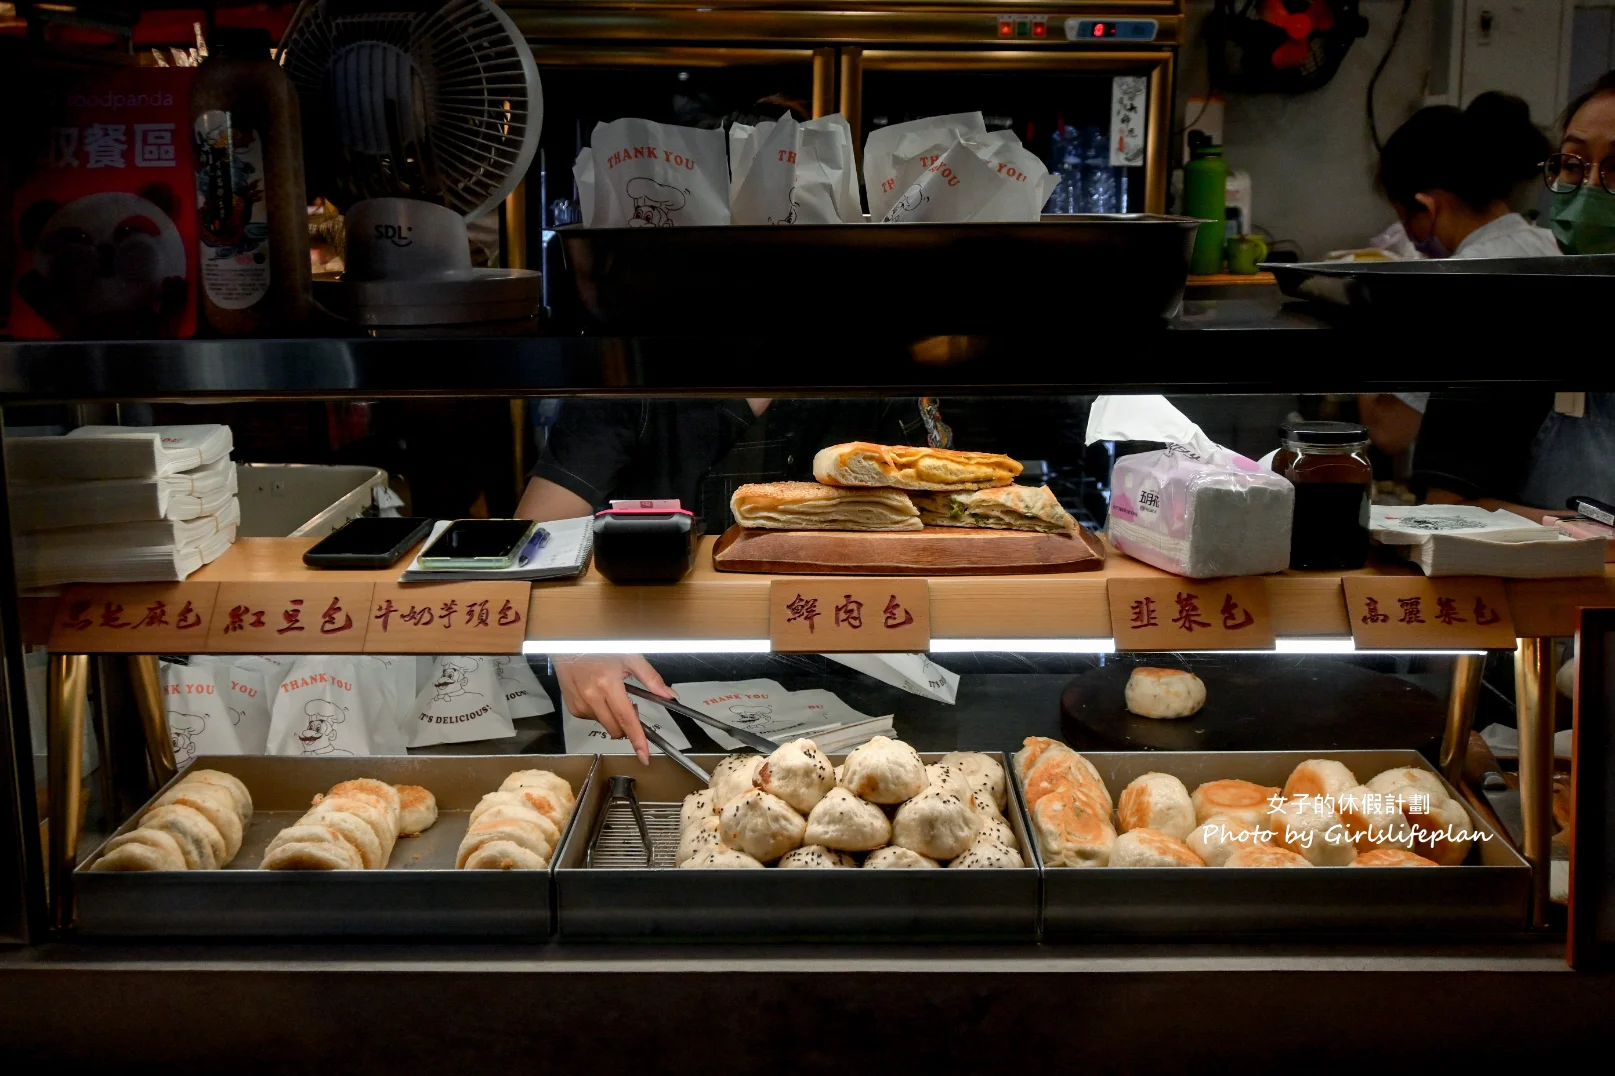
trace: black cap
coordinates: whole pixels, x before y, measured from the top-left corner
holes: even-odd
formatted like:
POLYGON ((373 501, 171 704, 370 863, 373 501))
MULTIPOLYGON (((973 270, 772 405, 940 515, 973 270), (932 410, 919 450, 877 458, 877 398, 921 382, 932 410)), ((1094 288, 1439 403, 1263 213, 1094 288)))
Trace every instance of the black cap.
POLYGON ((1360 424, 1332 421, 1304 421, 1300 422, 1288 422, 1281 425, 1280 434, 1283 439, 1305 444, 1324 445, 1345 445, 1368 441, 1368 430, 1360 424))
POLYGON ((271 51, 274 41, 269 30, 255 28, 215 27, 207 37, 209 54, 247 60, 266 60, 271 58, 271 51))

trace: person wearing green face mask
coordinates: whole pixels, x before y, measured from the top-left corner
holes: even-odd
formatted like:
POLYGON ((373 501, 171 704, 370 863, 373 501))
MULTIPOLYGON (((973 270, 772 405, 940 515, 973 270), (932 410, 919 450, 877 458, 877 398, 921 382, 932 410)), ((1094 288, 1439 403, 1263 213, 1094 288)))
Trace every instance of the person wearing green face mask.
POLYGON ((1544 180, 1552 193, 1551 228, 1561 248, 1567 254, 1615 254, 1615 158, 1615 71, 1603 75, 1590 90, 1575 100, 1570 107, 1559 152, 1549 155, 1544 164, 1544 180))

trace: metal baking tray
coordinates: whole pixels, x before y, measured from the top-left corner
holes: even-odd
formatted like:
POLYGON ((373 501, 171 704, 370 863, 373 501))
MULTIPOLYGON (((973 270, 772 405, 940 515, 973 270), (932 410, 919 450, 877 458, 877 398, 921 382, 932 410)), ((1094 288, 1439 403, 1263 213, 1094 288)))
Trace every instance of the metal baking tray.
MULTIPOLYGON (((239 853, 227 867, 215 871, 97 872, 88 869, 100 853, 100 847, 75 870, 78 932, 89 936, 236 937, 396 936, 401 937, 547 937, 554 929, 549 871, 455 871, 456 850, 467 828, 470 810, 511 773, 526 768, 549 768, 569 781, 582 804, 597 763, 595 755, 524 756, 390 756, 368 757, 232 756, 202 757, 186 768, 212 768, 238 776, 252 793, 255 811, 239 853), (387 869, 372 871, 264 871, 256 869, 271 838, 306 812, 313 796, 341 781, 362 776, 428 788, 439 802, 439 821, 419 837, 398 840, 387 869)), ((134 829, 148 802, 112 835, 134 829)), ((582 811, 576 809, 567 830, 576 829, 582 811)))
POLYGON ((1585 302, 1606 302, 1615 295, 1615 255, 1586 255, 1582 256, 1493 259, 1423 259, 1412 261, 1296 263, 1263 263, 1262 268, 1273 273, 1281 290, 1288 296, 1368 313, 1415 312, 1426 316, 1432 308, 1462 311, 1465 320, 1518 316, 1520 311, 1585 302))
MULTIPOLYGON (((1169 936, 1317 932, 1418 934, 1512 932, 1527 928, 1531 882, 1530 867, 1498 833, 1471 812, 1472 827, 1492 837, 1474 844, 1467 865, 1434 868, 1198 869, 1044 868, 1044 936, 1051 939, 1111 935, 1169 936)), ((1085 752, 1116 798, 1134 778, 1151 771, 1174 774, 1192 791, 1202 782, 1232 778, 1281 787, 1295 766, 1308 758, 1328 757, 1346 764, 1362 781, 1392 767, 1414 766, 1434 772, 1422 755, 1410 750, 1167 752, 1085 752)))
MULTIPOLYGON (((659 940, 682 938, 788 939, 995 938, 1032 940, 1036 935, 1039 900, 1039 872, 1029 857, 1024 869, 980 870, 685 870, 673 867, 610 868, 585 866, 586 847, 612 775, 635 776, 641 804, 673 804, 676 841, 676 805, 699 785, 695 778, 659 754, 647 768, 628 756, 602 756, 598 774, 555 863, 560 937, 659 940)), ((1032 847, 1017 799, 1005 811, 1026 856, 1032 847)), ((725 756, 691 756, 708 771, 725 756)), ((942 755, 921 754, 927 762, 939 761, 942 755)))
POLYGON ((1176 312, 1183 294, 1198 221, 1191 218, 1142 214, 1048 216, 1035 223, 855 224, 588 229, 574 225, 557 230, 584 327, 596 331, 659 334, 743 328, 799 330, 812 318, 829 327, 872 323, 888 334, 1000 333, 1038 324, 1049 312, 1074 308, 1101 313, 1106 327, 1159 324, 1176 312))

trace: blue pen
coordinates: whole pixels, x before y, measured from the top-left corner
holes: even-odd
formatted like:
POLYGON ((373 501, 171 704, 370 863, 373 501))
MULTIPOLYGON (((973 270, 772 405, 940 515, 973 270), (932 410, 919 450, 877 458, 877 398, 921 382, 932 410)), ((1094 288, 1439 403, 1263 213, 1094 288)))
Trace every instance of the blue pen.
POLYGON ((541 528, 535 532, 522 549, 517 560, 517 568, 525 567, 547 541, 549 536, 547 531, 541 528))

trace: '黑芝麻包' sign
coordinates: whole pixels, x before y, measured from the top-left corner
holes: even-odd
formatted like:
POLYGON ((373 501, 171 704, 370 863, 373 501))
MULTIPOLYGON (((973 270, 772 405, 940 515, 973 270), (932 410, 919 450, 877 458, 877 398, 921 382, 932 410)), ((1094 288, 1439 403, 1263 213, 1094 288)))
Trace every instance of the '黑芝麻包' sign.
POLYGON ((211 629, 219 584, 178 582, 71 586, 57 599, 48 648, 59 653, 185 653, 206 652, 205 642, 211 629))
POLYGON ((1259 577, 1235 577, 1219 579, 1187 579, 1172 576, 1109 580, 1107 587, 1113 634, 1118 651, 1161 651, 1271 649, 1275 646, 1275 631, 1268 604, 1266 581, 1259 577))
POLYGON ((1511 648, 1515 645, 1515 631, 1503 581, 1494 578, 1398 576, 1390 577, 1347 577, 1343 580, 1348 617, 1356 646, 1360 649, 1478 649, 1511 648))
POLYGON ((929 583, 922 579, 895 579, 887 577, 804 577, 770 581, 770 634, 772 649, 778 652, 924 652, 930 645, 929 583))

